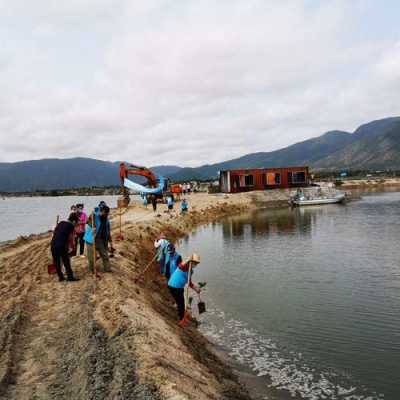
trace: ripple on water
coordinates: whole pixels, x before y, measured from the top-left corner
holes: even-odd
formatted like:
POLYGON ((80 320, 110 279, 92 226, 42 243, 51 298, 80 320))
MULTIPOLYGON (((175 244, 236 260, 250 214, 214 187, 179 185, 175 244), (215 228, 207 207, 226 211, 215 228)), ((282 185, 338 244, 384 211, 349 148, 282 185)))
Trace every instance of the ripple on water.
POLYGON ((349 376, 332 371, 318 371, 305 360, 302 354, 282 349, 273 340, 258 334, 255 330, 250 328, 246 323, 231 318, 221 310, 215 308, 208 311, 209 316, 202 321, 201 330, 211 341, 225 349, 232 358, 239 363, 248 367, 260 377, 268 378, 268 386, 289 392, 292 397, 314 400, 326 399, 349 400, 379 400, 384 399, 384 395, 371 392, 366 387, 354 385, 349 376))

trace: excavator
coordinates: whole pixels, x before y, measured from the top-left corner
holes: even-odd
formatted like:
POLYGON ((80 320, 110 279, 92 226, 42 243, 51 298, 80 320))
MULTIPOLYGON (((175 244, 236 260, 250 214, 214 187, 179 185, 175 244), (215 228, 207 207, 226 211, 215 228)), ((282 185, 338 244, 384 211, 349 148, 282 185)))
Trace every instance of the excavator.
POLYGON ((155 195, 162 200, 164 195, 179 194, 181 193, 181 189, 180 185, 170 185, 169 182, 162 177, 157 177, 150 169, 145 167, 128 164, 121 162, 120 165, 119 172, 121 188, 121 194, 123 197, 125 204, 128 205, 130 200, 129 196, 129 192, 127 188, 127 183, 129 187, 135 186, 139 189, 134 188, 140 193, 140 185, 134 183, 128 180, 128 176, 131 175, 143 176, 143 177, 147 178, 148 183, 147 187, 147 191, 155 195))

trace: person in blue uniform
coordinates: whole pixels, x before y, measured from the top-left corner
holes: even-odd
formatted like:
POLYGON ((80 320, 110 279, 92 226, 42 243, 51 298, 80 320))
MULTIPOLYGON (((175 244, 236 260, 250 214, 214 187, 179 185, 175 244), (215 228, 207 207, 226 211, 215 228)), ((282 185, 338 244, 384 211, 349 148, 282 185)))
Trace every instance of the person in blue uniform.
POLYGON ((192 279, 193 271, 196 266, 200 263, 200 258, 197 254, 193 254, 185 263, 180 263, 175 270, 171 276, 168 282, 168 288, 177 305, 179 322, 180 325, 183 326, 183 321, 185 313, 185 299, 184 292, 186 284, 200 295, 201 289, 192 283, 192 279))
POLYGON ((167 247, 167 256, 165 262, 164 274, 167 280, 169 280, 172 275, 175 271, 178 266, 178 265, 182 263, 182 258, 180 254, 176 252, 175 246, 171 243, 169 243, 167 247))

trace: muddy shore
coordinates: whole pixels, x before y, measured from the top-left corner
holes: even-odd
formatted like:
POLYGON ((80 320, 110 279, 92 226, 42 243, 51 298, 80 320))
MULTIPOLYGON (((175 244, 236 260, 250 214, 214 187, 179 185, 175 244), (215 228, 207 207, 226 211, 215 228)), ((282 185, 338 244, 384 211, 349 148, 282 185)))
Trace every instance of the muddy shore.
MULTIPOLYGON (((189 233, 200 225, 264 206, 278 206, 287 201, 288 191, 275 191, 268 194, 255 192, 228 196, 200 194, 189 196, 190 213, 182 216, 177 210, 170 214, 166 213, 165 206, 161 204, 156 213, 139 205, 130 206, 122 216, 124 241, 115 242, 116 255, 112 260, 113 272, 101 274, 101 279, 95 279, 87 272, 86 259, 73 258, 73 269, 81 280, 75 283, 61 283, 47 273, 47 266, 50 261, 49 243, 50 233, 22 238, 0 245, 0 395, 0 399, 177 399, 251 399, 248 391, 240 384, 237 376, 226 362, 222 361, 206 338, 199 333, 194 325, 184 329, 177 326, 175 307, 154 263, 142 279, 135 284, 135 279, 154 255, 153 242, 162 231, 175 241, 189 233)), ((119 234, 118 217, 113 210, 113 236, 119 234)))

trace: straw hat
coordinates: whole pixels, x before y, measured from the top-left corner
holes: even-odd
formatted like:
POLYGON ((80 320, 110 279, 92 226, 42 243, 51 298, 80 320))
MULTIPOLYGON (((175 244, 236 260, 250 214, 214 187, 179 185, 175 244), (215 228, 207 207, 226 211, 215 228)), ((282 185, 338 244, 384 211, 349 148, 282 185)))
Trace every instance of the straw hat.
POLYGON ((200 263, 200 256, 198 254, 194 253, 190 256, 189 261, 190 261, 198 263, 200 263))

